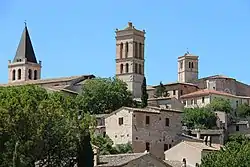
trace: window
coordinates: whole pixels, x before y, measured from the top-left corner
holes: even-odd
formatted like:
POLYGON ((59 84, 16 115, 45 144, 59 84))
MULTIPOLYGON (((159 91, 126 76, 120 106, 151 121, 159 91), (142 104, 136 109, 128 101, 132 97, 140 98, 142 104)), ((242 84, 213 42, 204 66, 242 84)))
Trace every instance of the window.
POLYGON ((123 55, 122 57, 123 53, 123 43, 121 43, 120 46, 120 59, 122 59, 123 55))
POLYGON ((182 70, 183 66, 183 62, 180 63, 180 67, 182 70))
POLYGON ((180 94, 183 95, 183 90, 181 90, 180 94))
POLYGON ((173 95, 176 95, 176 90, 173 90, 173 95))
POLYGON ((146 150, 149 151, 150 149, 150 143, 146 142, 146 150))
POLYGON ((138 137, 136 137, 136 140, 138 140, 138 137))
POLYGON ((126 73, 130 72, 129 71, 129 65, 130 64, 126 63, 126 73))
POLYGON ((34 80, 37 80, 37 70, 34 70, 34 80))
POLYGON ((169 150, 172 146, 171 143, 170 145, 169 143, 169 150))
POLYGON ((191 68, 191 62, 189 62, 189 68, 191 68))
POLYGON ((239 131, 239 125, 236 125, 236 131, 239 131))
POLYGON ((119 125, 123 125, 123 117, 122 117, 120 118, 119 119, 119 125))
POLYGON ((127 58, 128 56, 129 46, 127 41, 126 44, 126 53, 125 57, 127 58))
POLYGON ((185 100, 183 100, 183 104, 186 105, 187 105, 187 101, 185 100))
POLYGON ((139 74, 142 74, 142 67, 140 63, 139 66, 139 74))
POLYGON ((195 104, 194 103, 194 99, 191 99, 191 105, 195 104))
POLYGON ((18 80, 22 79, 21 78, 21 69, 18 69, 18 80))
POLYGON ((120 72, 122 75, 123 71, 123 64, 120 64, 120 72))
POLYGON ((28 78, 31 79, 32 79, 32 70, 30 68, 28 71, 28 78))
POLYGON ((146 116, 146 124, 150 124, 150 117, 148 116, 146 116))
POLYGON ((106 135, 106 132, 103 132, 103 137, 107 136, 106 135))
POLYGON ((139 43, 139 58, 142 59, 143 58, 142 55, 142 43, 139 43))
POLYGON ((206 102, 205 101, 205 97, 202 97, 202 103, 206 102))
POLYGON ((12 73, 12 80, 15 80, 16 78, 16 70, 13 70, 12 73))
POLYGON ((139 72, 138 71, 137 68, 138 70, 138 65, 139 64, 135 63, 135 73, 139 72))
POLYGON ((164 144, 164 151, 168 150, 168 144, 164 144))
POLYGON ((165 126, 169 126, 169 118, 165 118, 165 126))
POLYGON ((236 101, 236 107, 238 107, 238 101, 236 101))
POLYGON ((194 65, 192 61, 191 66, 191 68, 194 68, 194 65))
POLYGON ((134 43, 135 49, 135 53, 134 51, 135 55, 134 57, 137 58, 138 56, 138 49, 137 42, 134 43))

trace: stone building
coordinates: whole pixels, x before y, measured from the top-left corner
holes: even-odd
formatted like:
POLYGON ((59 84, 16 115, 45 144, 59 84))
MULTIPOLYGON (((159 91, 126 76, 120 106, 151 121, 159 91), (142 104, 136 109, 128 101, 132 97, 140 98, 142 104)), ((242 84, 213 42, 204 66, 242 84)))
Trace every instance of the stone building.
POLYGON ((81 90, 83 84, 87 79, 91 79, 96 77, 93 75, 87 75, 73 76, 57 78, 41 79, 42 65, 40 60, 38 63, 28 30, 27 26, 25 25, 19 44, 17 48, 16 54, 13 61, 9 60, 8 69, 8 84, 0 84, 0 86, 6 86, 29 85, 38 85, 43 87, 49 91, 60 91, 66 94, 78 94, 81 90))
POLYGON ((162 109, 157 107, 148 107, 143 109, 137 108, 133 108, 123 107, 119 109, 106 116, 105 117, 105 123, 106 133, 112 140, 116 144, 122 144, 131 143, 132 145, 133 151, 138 153, 146 150, 159 158, 163 158, 163 152, 178 143, 179 141, 178 135, 181 134, 182 127, 181 120, 181 116, 182 112, 179 110, 166 109, 162 109))
POLYGON ((145 62, 144 55, 145 30, 141 31, 136 29, 131 22, 128 22, 128 27, 122 30, 116 30, 116 77, 122 80, 127 83, 128 87, 128 91, 129 89, 131 91, 134 98, 140 98, 141 96, 141 86, 143 82, 144 76, 144 66, 145 62))

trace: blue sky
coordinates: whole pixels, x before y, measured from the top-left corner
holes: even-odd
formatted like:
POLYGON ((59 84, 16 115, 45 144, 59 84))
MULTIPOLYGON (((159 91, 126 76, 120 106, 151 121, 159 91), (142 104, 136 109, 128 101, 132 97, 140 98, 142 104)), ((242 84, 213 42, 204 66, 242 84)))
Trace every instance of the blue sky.
POLYGON ((42 61, 43 66, 42 73, 42 77, 46 78, 66 76, 86 74, 92 74, 102 77, 107 77, 114 76, 115 72, 115 28, 121 29, 127 26, 127 21, 132 21, 136 28, 146 30, 146 47, 145 51, 146 63, 146 75, 148 84, 157 84, 161 81, 165 83, 177 81, 177 57, 183 55, 188 48, 191 53, 199 56, 199 76, 204 77, 209 75, 220 74, 228 75, 246 83, 250 83, 250 41, 250 0, 212 0, 208 1, 186 0, 157 0, 153 1, 137 0, 128 0, 124 1, 110 0, 73 0, 69 1, 57 0, 44 0, 40 1, 28 0, 0 0, 0 69, 1 73, 0 78, 0 83, 7 82, 8 74, 7 67, 9 59, 13 59, 22 32, 24 27, 24 20, 27 20, 28 27, 31 37, 37 58, 42 61))

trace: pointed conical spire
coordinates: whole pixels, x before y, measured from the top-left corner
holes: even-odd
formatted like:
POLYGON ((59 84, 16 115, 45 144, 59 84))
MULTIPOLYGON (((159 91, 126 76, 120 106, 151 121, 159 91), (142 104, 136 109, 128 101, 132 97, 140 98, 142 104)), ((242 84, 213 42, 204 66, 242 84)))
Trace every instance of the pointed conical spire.
POLYGON ((23 31, 22 36, 17 49, 15 57, 13 61, 14 62, 18 62, 26 60, 24 59, 26 58, 28 62, 37 63, 37 62, 34 51, 30 37, 28 31, 27 26, 25 21, 25 27, 23 31))

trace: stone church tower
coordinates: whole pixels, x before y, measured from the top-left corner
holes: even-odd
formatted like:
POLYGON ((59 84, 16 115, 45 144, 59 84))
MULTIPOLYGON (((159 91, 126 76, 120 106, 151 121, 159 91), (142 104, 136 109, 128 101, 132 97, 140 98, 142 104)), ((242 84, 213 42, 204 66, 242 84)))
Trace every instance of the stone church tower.
POLYGON ((32 44, 26 24, 24 29, 17 49, 16 54, 12 62, 9 59, 8 70, 8 81, 9 83, 25 81, 32 80, 37 80, 41 78, 41 61, 38 63, 34 52, 32 44))
POLYGON ((141 31, 136 29, 135 28, 130 21, 126 29, 120 30, 116 29, 116 77, 122 80, 127 83, 128 87, 128 88, 132 93, 134 98, 140 98, 141 96, 141 86, 143 82, 144 76, 144 52, 145 30, 141 31))
POLYGON ((189 83, 194 81, 198 79, 198 56, 193 55, 188 52, 183 55, 185 56, 182 56, 178 57, 178 82, 185 83, 189 83))

